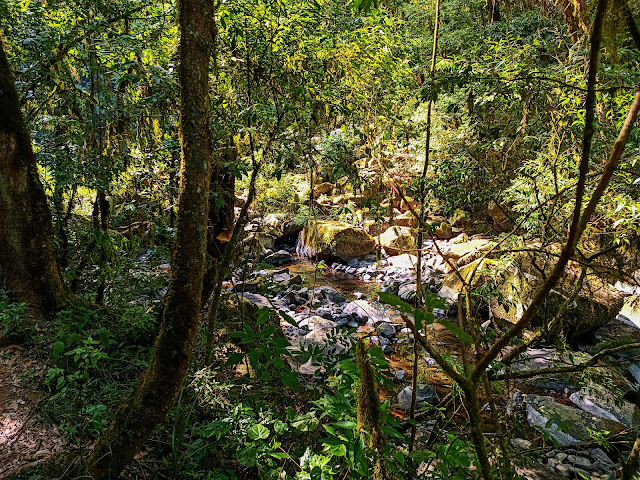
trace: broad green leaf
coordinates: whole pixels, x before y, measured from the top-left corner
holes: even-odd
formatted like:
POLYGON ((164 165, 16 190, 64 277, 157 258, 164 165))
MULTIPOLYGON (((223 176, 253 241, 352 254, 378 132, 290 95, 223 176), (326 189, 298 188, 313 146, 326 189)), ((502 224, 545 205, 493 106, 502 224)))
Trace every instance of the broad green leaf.
POLYGON ((249 437, 253 440, 266 439, 269 437, 270 432, 268 428, 262 424, 256 424, 248 429, 247 433, 249 437))

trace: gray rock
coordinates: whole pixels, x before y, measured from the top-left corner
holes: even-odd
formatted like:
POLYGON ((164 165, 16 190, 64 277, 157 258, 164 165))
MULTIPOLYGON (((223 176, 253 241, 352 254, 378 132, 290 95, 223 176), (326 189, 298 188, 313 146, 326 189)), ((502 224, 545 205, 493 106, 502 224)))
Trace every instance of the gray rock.
POLYGON ((293 256, 285 250, 280 250, 267 256, 264 261, 272 265, 277 266, 293 262, 294 260, 293 256))
POLYGON ((591 415, 581 410, 557 403, 550 397, 530 394, 525 396, 525 401, 527 412, 527 419, 530 424, 544 431, 557 440, 559 445, 577 445, 589 440, 591 436, 589 430, 605 430, 615 433, 620 432, 623 427, 618 423, 591 415), (545 427, 550 418, 560 418, 567 428, 567 432, 561 431, 555 421, 549 428, 545 427))
POLYGON ((359 266, 358 265, 358 260, 354 258, 355 259, 351 259, 347 262, 348 266, 353 267, 359 266))
POLYGON ((316 309, 316 315, 320 316, 326 319, 332 320, 333 318, 332 312, 330 308, 324 307, 320 307, 316 309))
POLYGON ((598 461, 596 461, 593 465, 595 471, 600 474, 608 474, 612 469, 612 467, 606 463, 598 461))
POLYGON ((593 469, 593 465, 591 461, 587 458, 582 456, 576 456, 574 462, 572 462, 575 466, 584 470, 591 470, 593 469))
POLYGON ((564 462, 564 460, 566 460, 568 456, 567 453, 563 452, 559 452, 555 457, 560 463, 564 462))
POLYGON ((554 458, 549 458, 547 461, 548 466, 553 469, 554 468, 557 466, 559 462, 554 458))
POLYGON ((640 383, 640 367, 636 364, 631 364, 628 369, 629 372, 636 382, 636 383, 640 383))
POLYGON ((390 355, 392 352, 393 354, 393 349, 389 346, 391 345, 384 345, 383 344, 382 349, 383 354, 388 355, 390 355))
POLYGON ((604 389, 596 387, 595 392, 587 392, 582 390, 574 393, 570 396, 570 400, 580 408, 585 411, 593 415, 618 422, 628 427, 634 427, 640 424, 640 409, 635 405, 626 401, 617 399, 611 394, 604 389))
POLYGON ((532 448, 532 442, 528 440, 521 438, 514 438, 510 439, 510 444, 514 447, 520 449, 528 449, 532 448))
MULTIPOLYGON (((416 394, 416 404, 423 404, 425 403, 434 405, 439 404, 440 400, 434 389, 429 385, 423 384, 419 384, 416 394)), ((412 386, 407 386, 398 393, 398 407, 405 410, 409 410, 411 408, 412 390, 412 386)))
POLYGON ((364 293, 360 292, 356 291, 358 292, 354 292, 354 295, 356 299, 361 299, 365 298, 365 297, 364 293))
POLYGON ((398 292, 398 296, 404 300, 409 301, 415 298, 416 292, 416 283, 407 283, 409 284, 404 284, 399 287, 398 292))
POLYGON ((392 338, 396 336, 395 328, 392 326, 394 325, 384 322, 378 324, 377 328, 377 332, 382 336, 388 338, 392 338))
POLYGON ((347 300, 342 294, 335 289, 329 286, 322 286, 314 289, 309 293, 313 295, 315 300, 324 300, 330 303, 343 303, 347 300))
POLYGON ((591 452, 591 457, 599 461, 607 464, 613 467, 615 464, 610 458, 605 451, 604 451, 600 448, 594 448, 591 452))
POLYGON ((349 321, 345 318, 340 318, 340 319, 336 321, 336 327, 343 327, 348 325, 349 321))
POLYGON ((343 312, 344 314, 348 314, 354 317, 362 319, 365 321, 372 320, 373 324, 376 324, 380 322, 392 322, 384 313, 377 309, 366 300, 356 300, 351 302, 350 302, 344 307, 343 312))
POLYGON ((404 370, 398 370, 394 372, 394 376, 395 380, 400 382, 404 379, 406 375, 406 371, 404 370))

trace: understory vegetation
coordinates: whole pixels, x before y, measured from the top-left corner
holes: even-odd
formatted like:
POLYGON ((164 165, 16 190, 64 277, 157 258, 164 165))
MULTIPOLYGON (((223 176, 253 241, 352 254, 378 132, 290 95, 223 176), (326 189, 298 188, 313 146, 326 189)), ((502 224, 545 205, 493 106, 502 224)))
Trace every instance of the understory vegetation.
POLYGON ((636 0, 369 0, 99 1, 0 0, 0 383, 0 478, 31 480, 60 479, 429 479, 640 478, 640 135, 636 128, 640 105, 640 2, 636 0))

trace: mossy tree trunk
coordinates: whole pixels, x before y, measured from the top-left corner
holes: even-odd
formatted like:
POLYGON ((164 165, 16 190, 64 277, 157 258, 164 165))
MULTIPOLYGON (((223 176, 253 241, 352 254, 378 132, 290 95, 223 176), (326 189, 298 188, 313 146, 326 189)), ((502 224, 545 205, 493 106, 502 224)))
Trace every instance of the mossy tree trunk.
POLYGON ((23 117, 13 75, 5 52, 3 39, 0 35, 0 266, 0 286, 9 290, 14 300, 27 303, 38 316, 52 313, 67 302, 69 298, 56 259, 51 213, 39 175, 29 133, 23 117))
POLYGON ((142 375, 132 394, 119 408, 108 429, 99 440, 88 459, 87 472, 96 480, 117 478, 122 470, 134 457, 157 424, 162 421, 173 404, 182 386, 189 365, 198 326, 205 261, 208 200, 211 166, 211 143, 209 101, 209 65, 212 41, 213 3, 207 0, 181 0, 179 21, 181 30, 179 79, 181 90, 181 180, 178 210, 177 235, 172 266, 172 274, 162 315, 160 329, 149 367, 142 375))

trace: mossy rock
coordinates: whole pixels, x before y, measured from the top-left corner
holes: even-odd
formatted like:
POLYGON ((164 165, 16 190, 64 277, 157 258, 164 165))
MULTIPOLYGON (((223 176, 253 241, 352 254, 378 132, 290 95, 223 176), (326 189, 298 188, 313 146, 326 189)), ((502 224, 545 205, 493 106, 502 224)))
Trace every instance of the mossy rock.
POLYGON ((301 240, 302 245, 299 251, 302 255, 311 258, 317 256, 322 259, 338 258, 344 261, 361 258, 373 251, 375 246, 375 240, 362 230, 343 222, 310 220, 302 231, 301 240))

